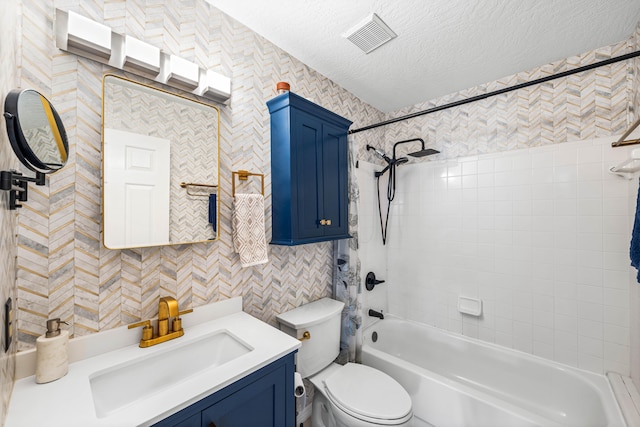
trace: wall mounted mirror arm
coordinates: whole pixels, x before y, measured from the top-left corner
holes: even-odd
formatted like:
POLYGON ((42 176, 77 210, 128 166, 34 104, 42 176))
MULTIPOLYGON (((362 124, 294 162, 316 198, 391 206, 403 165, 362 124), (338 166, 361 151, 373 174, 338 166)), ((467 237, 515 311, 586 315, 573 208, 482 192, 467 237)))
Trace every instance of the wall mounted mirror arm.
POLYGON ((14 210, 23 206, 17 202, 26 202, 28 199, 28 182, 32 182, 40 186, 45 185, 45 174, 36 171, 36 177, 23 176, 22 173, 14 170, 10 170, 8 171, 0 171, 0 190, 9 191, 10 202, 9 207, 10 210, 14 210))
POLYGON ((34 90, 12 90, 5 99, 4 116, 6 120, 8 136, 13 150, 16 156, 24 166, 35 173, 35 177, 25 176, 16 170, 0 171, 0 190, 9 191, 9 209, 13 210, 22 206, 17 202, 26 202, 28 198, 28 183, 32 182, 38 185, 45 185, 45 174, 54 172, 65 166, 68 156, 68 143, 62 120, 51 103, 42 95, 34 90))

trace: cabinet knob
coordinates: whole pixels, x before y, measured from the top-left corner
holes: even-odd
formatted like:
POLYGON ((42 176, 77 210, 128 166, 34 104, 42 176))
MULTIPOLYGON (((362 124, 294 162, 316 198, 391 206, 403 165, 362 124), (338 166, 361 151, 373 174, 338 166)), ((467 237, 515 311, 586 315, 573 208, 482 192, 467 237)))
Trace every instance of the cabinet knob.
POLYGON ((320 225, 326 226, 330 226, 331 224, 331 220, 329 219, 321 219, 320 221, 320 225))
POLYGON ((330 226, 331 224, 331 220, 329 219, 327 220, 326 221, 326 225, 330 226))

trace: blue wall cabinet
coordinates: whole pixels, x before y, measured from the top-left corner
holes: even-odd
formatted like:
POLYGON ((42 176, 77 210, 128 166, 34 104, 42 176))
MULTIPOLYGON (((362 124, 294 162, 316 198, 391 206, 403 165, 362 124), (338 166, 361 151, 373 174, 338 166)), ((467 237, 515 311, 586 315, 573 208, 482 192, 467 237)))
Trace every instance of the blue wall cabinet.
POLYGON ((289 92, 278 96, 267 102, 271 118, 272 215, 272 244, 285 245, 294 245, 349 238, 348 225, 348 158, 347 131, 352 122, 293 93, 289 92))
POLYGON ((294 372, 294 352, 247 376, 173 415, 157 423, 153 427, 230 427, 249 426, 272 427, 295 427, 294 372))

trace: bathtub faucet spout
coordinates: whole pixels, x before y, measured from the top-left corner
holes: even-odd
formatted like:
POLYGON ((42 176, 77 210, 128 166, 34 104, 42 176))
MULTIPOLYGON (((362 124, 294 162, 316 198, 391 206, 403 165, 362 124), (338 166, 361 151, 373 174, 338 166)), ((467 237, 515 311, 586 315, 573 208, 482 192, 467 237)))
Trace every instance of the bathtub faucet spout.
POLYGON ((368 315, 372 317, 376 317, 380 319, 384 319, 384 315, 383 315, 382 311, 377 311, 369 308, 368 315))

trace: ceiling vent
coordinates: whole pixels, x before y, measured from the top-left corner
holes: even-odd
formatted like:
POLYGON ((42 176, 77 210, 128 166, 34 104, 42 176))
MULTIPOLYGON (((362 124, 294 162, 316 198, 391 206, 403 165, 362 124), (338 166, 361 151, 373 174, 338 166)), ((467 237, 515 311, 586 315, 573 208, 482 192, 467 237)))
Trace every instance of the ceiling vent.
POLYGON ((342 35, 349 40, 367 54, 396 37, 398 36, 374 13, 357 25, 342 35))

